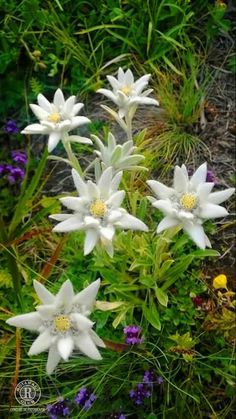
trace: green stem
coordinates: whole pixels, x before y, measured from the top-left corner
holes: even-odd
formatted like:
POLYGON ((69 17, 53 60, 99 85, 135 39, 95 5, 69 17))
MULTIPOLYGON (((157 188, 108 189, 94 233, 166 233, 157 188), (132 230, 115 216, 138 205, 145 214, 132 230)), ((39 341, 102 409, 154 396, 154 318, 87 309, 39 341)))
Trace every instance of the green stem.
POLYGON ((126 117, 127 133, 127 137, 128 141, 133 141, 132 134, 132 119, 129 115, 126 117))
POLYGON ((72 150, 70 140, 69 142, 65 136, 62 140, 63 142, 64 147, 66 151, 68 158, 71 163, 72 167, 78 172, 81 177, 83 177, 83 172, 78 160, 72 150))
POLYGON ((15 293, 18 306, 22 309, 23 307, 22 293, 21 286, 21 277, 17 264, 14 254, 12 253, 14 249, 11 247, 12 252, 7 249, 4 244, 7 243, 8 239, 7 231, 2 217, 0 215, 0 248, 2 247, 5 252, 8 264, 8 268, 11 274, 12 278, 14 291, 15 293))

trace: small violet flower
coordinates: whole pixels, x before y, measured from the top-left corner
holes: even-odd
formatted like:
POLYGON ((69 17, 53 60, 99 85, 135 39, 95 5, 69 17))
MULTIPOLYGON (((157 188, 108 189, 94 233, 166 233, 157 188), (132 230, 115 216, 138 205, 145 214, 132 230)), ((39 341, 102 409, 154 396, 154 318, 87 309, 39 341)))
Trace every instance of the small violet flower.
POLYGON ((136 345, 141 343, 142 342, 142 338, 140 336, 141 332, 141 328, 138 326, 133 325, 129 326, 126 326, 123 330, 125 335, 126 335, 125 339, 125 343, 131 345, 136 345))
POLYGON ((69 415, 69 408, 64 400, 58 400, 56 403, 47 405, 46 410, 48 414, 50 419, 56 419, 59 417, 65 417, 69 415))
POLYGON ((164 381, 162 377, 161 376, 157 376, 154 371, 150 370, 146 370, 143 376, 143 382, 148 386, 152 386, 153 384, 157 384, 159 385, 163 383, 164 381))
POLYGON ((1 165, 0 163, 0 176, 4 177, 3 176, 7 175, 6 178, 9 182, 10 184, 14 184, 18 181, 20 181, 24 178, 25 174, 25 172, 22 168, 16 167, 13 166, 6 163, 2 163, 1 165))
POLYGON ((126 419, 126 416, 124 414, 120 413, 111 413, 113 414, 109 415, 108 419, 126 419))
POLYGON ((78 393, 75 398, 75 400, 76 404, 83 408, 85 411, 89 410, 96 399, 96 395, 94 393, 90 393, 87 388, 82 388, 78 393))
POLYGON ((129 393, 130 398, 132 399, 135 404, 139 406, 140 405, 142 404, 145 398, 149 398, 151 396, 151 392, 147 385, 143 383, 138 383, 135 389, 132 389, 129 393))
POLYGON ((18 129, 16 121, 12 120, 8 120, 5 125, 5 131, 10 134, 15 134, 19 132, 19 127, 18 129))
POLYGON ((27 155, 25 151, 12 151, 11 156, 12 156, 12 160, 15 162, 19 163, 23 165, 26 165, 27 163, 27 155))
POLYGON ((11 169, 9 171, 9 176, 8 174, 7 178, 10 184, 14 184, 18 181, 20 181, 24 178, 25 174, 25 172, 22 168, 16 167, 12 167, 11 165, 11 169))

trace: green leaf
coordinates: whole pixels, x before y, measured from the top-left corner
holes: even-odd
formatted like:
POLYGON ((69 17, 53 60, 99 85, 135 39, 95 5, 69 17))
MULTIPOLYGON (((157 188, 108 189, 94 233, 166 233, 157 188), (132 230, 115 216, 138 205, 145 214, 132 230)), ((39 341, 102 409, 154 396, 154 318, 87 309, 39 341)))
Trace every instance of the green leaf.
POLYGON ((152 299, 150 299, 150 303, 148 308, 144 303, 142 307, 142 308, 144 316, 149 323, 155 328, 160 331, 161 329, 161 324, 158 311, 157 310, 156 305, 154 304, 152 299))
POLYGON ((158 300, 160 304, 166 307, 167 307, 168 303, 168 297, 167 293, 160 288, 156 287, 155 289, 155 293, 158 300))
POLYGON ((207 249, 203 250, 197 250, 192 252, 191 254, 195 257, 199 258, 212 257, 216 257, 220 256, 220 253, 217 251, 213 249, 207 249))

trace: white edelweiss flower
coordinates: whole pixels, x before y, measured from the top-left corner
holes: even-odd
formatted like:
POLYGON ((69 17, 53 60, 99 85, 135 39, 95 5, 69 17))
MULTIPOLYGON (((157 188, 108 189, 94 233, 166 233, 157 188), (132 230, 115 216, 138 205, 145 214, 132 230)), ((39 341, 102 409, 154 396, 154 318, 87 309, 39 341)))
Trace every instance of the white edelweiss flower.
POLYGON ((134 75, 129 68, 125 73, 122 68, 119 68, 118 73, 118 78, 108 75, 107 78, 112 87, 113 91, 106 89, 101 88, 97 90, 97 92, 103 94, 115 103, 119 108, 119 114, 120 118, 123 118, 131 108, 136 108, 139 104, 144 105, 153 105, 158 106, 159 102, 156 100, 148 97, 153 90, 154 89, 143 90, 148 84, 151 75, 149 74, 143 76, 134 82, 134 75))
POLYGON ((118 145, 115 138, 111 132, 109 132, 108 136, 108 140, 107 147, 96 135, 91 135, 100 150, 94 150, 101 162, 102 169, 104 170, 109 167, 113 167, 114 171, 126 170, 141 169, 145 169, 137 165, 144 160, 144 156, 138 154, 134 154, 137 148, 134 146, 133 141, 126 141, 123 145, 118 145))
POLYGON ((93 323, 88 317, 93 307, 100 284, 100 279, 98 279, 76 295, 74 293, 72 284, 70 280, 65 281, 56 296, 54 295, 45 288, 42 284, 35 280, 34 285, 35 290, 42 304, 36 308, 35 312, 19 315, 6 320, 7 324, 33 331, 39 332, 39 335, 32 345, 28 353, 30 355, 34 355, 49 350, 46 370, 49 375, 54 371, 61 359, 67 361, 75 348, 83 354, 95 360, 99 360, 102 358, 96 346, 105 347, 104 343, 92 329, 93 323))
POLYGON ((73 210, 74 214, 58 214, 52 215, 49 217, 61 222, 54 227, 53 231, 58 232, 67 232, 79 230, 85 231, 86 235, 84 245, 84 254, 86 255, 90 253, 100 239, 110 257, 113 255, 113 249, 112 242, 116 227, 126 229, 148 231, 147 227, 142 221, 131 215, 124 209, 120 207, 125 195, 125 191, 117 191, 122 177, 122 172, 117 173, 113 178, 113 170, 110 166, 102 174, 97 183, 97 184, 89 180, 85 183, 76 171, 72 168, 72 175, 79 197, 66 197, 59 199, 69 210, 73 210))
POLYGON ((152 180, 146 181, 158 198, 148 197, 154 207, 162 211, 165 215, 164 219, 160 222, 157 228, 157 233, 174 226, 181 226, 183 229, 200 248, 205 249, 206 246, 211 247, 210 241, 204 232, 202 225, 206 219, 214 219, 220 217, 225 217, 229 212, 223 207, 219 205, 231 196, 234 192, 235 188, 229 188, 223 191, 210 193, 215 183, 206 182, 207 170, 207 164, 203 163, 196 171, 193 175, 189 178, 185 165, 175 167, 173 188, 166 186, 158 181, 152 180))
MULTIPOLYGON (((86 117, 77 115, 84 105, 81 103, 75 103, 76 99, 76 96, 70 96, 66 101, 61 89, 57 89, 54 95, 53 103, 51 103, 40 93, 37 98, 39 104, 30 104, 31 109, 35 115, 39 119, 39 123, 29 125, 21 132, 24 134, 42 134, 49 135, 48 146, 48 151, 51 152, 57 145, 60 140, 61 139, 72 130, 80 126, 92 122, 86 117)), ((68 141, 74 141, 84 143, 93 143, 88 139, 83 137, 75 136, 70 137, 66 136, 68 141)))

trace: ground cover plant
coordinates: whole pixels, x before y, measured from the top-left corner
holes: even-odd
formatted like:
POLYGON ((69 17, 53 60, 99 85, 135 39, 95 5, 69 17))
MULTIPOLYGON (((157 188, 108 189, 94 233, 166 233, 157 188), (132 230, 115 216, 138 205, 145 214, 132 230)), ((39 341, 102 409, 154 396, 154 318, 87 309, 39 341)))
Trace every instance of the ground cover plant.
POLYGON ((234 180, 231 143, 225 132, 235 134, 230 105, 221 113, 228 116, 226 128, 220 138, 214 127, 218 110, 211 101, 211 90, 222 67, 209 64, 212 44, 220 39, 229 46, 223 62, 225 75, 233 73, 232 34, 230 15, 224 2, 138 1, 69 2, 65 0, 53 2, 14 1, 0 3, 1 10, 5 12, 1 34, 2 56, 0 67, 4 100, 0 106, 2 123, 0 174, 0 319, 2 328, 0 353, 1 417, 58 418, 167 418, 233 418, 235 411, 235 289, 232 266, 233 245, 232 241, 234 180), (222 168, 220 161, 229 158, 224 149, 229 150, 230 161, 222 168), (207 137, 208 130, 215 132, 207 137))

